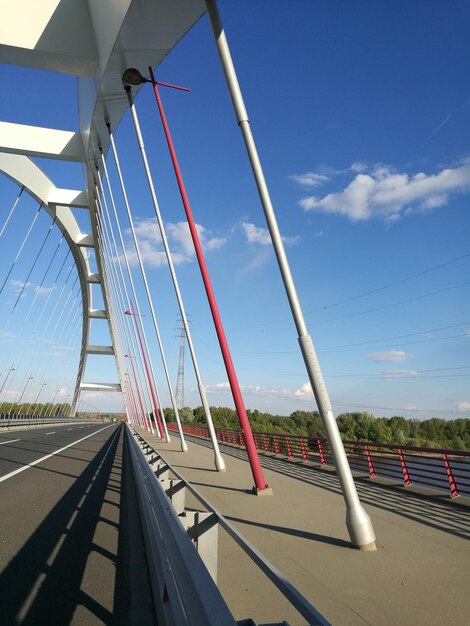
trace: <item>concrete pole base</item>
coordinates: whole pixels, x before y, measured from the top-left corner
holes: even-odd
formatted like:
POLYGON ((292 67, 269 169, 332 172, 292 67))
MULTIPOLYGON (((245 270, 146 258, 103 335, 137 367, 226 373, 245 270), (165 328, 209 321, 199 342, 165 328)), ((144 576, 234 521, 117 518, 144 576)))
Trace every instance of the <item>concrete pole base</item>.
POLYGON ((214 463, 217 471, 221 472, 225 472, 226 470, 225 462, 220 454, 216 454, 214 457, 214 463))
POLYGON ((376 546, 375 541, 376 539, 370 518, 360 503, 355 506, 349 507, 346 514, 346 525, 350 536, 351 542, 355 548, 366 551, 376 551, 376 546))
POLYGON ((375 541, 369 544, 365 545, 353 546, 357 549, 363 551, 375 551, 377 550, 376 543, 375 541))
POLYGON ((259 489, 255 487, 252 488, 252 491, 253 495, 262 496, 270 496, 274 495, 273 489, 271 487, 267 486, 265 488, 261 489, 259 489))

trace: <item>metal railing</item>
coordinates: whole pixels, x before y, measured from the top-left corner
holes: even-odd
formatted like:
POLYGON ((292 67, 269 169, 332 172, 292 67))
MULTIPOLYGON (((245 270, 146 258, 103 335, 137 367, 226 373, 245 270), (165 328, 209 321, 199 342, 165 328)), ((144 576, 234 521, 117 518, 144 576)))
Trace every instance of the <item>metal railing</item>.
MULTIPOLYGON (((309 624, 326 626, 330 624, 292 584, 251 544, 240 533, 237 529, 173 468, 137 433, 127 427, 126 431, 136 479, 136 489, 139 503, 156 610, 159 624, 222 626, 226 624, 236 624, 215 583, 217 568, 217 527, 223 528, 229 535, 271 581, 309 624), (206 512, 185 509, 185 492, 190 492, 206 512)), ((256 626, 252 620, 242 620, 239 624, 256 626)))
MULTIPOLYGON (((351 467, 357 473, 368 475, 371 480, 377 477, 387 478, 401 483, 406 487, 413 485, 422 486, 449 493, 452 499, 461 495, 470 496, 470 451, 431 448, 350 440, 344 440, 343 444, 351 467)), ((314 463, 320 466, 333 465, 331 453, 327 440, 323 438, 277 433, 253 432, 256 448, 266 454, 285 457, 314 463)), ((245 444, 242 431, 237 429, 217 428, 217 439, 223 444, 244 448, 245 444)), ((182 428, 186 434, 207 439, 207 429, 199 426, 186 425, 182 428)), ((173 424, 168 424, 168 428, 174 430, 173 424)))
POLYGON ((51 417, 43 417, 39 415, 28 415, 22 414, 16 415, 0 414, 0 429, 5 428, 27 426, 27 427, 34 426, 38 426, 50 424, 57 424, 61 423, 65 424, 70 423, 88 423, 94 420, 84 420, 76 418, 59 416, 51 417))

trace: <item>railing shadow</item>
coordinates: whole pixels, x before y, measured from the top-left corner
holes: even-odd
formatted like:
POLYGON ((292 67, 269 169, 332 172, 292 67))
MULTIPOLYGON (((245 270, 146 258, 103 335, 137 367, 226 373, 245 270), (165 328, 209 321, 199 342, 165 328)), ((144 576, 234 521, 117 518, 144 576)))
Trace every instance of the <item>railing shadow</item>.
MULTIPOLYGON (((111 522, 102 516, 103 501, 108 492, 117 490, 110 485, 113 471, 119 477, 121 470, 121 453, 119 447, 122 429, 118 429, 108 440, 65 494, 44 519, 22 547, 0 574, 0 620, 3 625, 20 624, 26 626, 59 625, 71 623, 76 607, 83 605, 102 623, 111 624, 113 619, 112 613, 92 596, 92 591, 82 588, 82 581, 90 554, 99 550, 93 541, 98 523, 107 524, 111 522)), ((105 553, 100 555, 116 564, 117 556, 110 552, 105 553)))
MULTIPOLYGON (((456 506, 454 503, 427 497, 416 493, 374 483, 368 479, 355 478, 359 498, 364 504, 381 509, 408 519, 412 521, 464 539, 470 539, 470 512, 467 508, 456 506)), ((309 483, 317 487, 337 494, 341 494, 339 483, 334 471, 329 471, 300 463, 260 454, 260 462, 263 467, 301 481, 309 483)), ((247 454, 245 450, 219 443, 221 450, 225 454, 247 461, 247 454)), ((190 438, 197 444, 210 447, 211 443, 199 438, 190 438)))

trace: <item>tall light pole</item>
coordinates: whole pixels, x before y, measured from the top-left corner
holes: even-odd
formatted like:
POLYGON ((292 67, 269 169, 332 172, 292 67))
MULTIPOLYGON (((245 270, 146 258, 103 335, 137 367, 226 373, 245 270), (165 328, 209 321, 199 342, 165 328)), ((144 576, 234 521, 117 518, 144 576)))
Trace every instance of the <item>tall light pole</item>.
POLYGON ((47 384, 46 382, 43 382, 42 385, 41 385, 35 400, 33 404, 31 405, 30 410, 28 413, 28 416, 30 413, 32 408, 36 406, 40 395, 43 389, 47 384))
MULTIPOLYGON (((60 388, 58 388, 55 392, 55 393, 51 402, 47 408, 45 412, 44 417, 45 418, 49 417, 49 412, 50 410, 52 416, 53 410, 54 402, 56 398, 58 393, 60 392, 60 388)), ((41 410, 41 414, 42 416, 42 412, 41 410)))
MULTIPOLYGON (((31 376, 27 378, 26 382, 19 398, 18 403, 14 403, 17 404, 18 404, 19 407, 21 407, 21 402, 24 395, 28 386, 30 381, 33 380, 33 377, 31 376)), ((12 411, 12 410, 15 405, 12 405, 11 409, 10 407, 9 416, 12 411)), ((19 410, 18 413, 16 414, 19 414, 19 410)))
POLYGON ((0 394, 1 394, 6 383, 8 379, 11 372, 14 371, 15 371, 15 369, 12 363, 12 366, 8 371, 0 389, 0 394))

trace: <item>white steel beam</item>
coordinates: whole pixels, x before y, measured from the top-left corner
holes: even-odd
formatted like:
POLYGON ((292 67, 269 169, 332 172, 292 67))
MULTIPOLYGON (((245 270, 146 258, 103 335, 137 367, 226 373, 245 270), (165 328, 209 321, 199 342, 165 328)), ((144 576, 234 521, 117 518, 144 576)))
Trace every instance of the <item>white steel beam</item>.
POLYGON ((85 158, 83 142, 80 133, 0 121, 0 151, 29 156, 43 157, 76 162, 84 162, 85 158))
POLYGON ((85 392, 121 392, 121 385, 118 383, 94 383, 82 382, 80 386, 80 391, 85 392))

